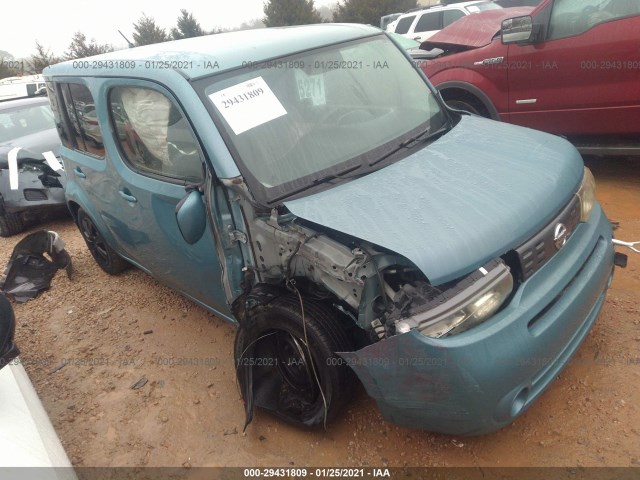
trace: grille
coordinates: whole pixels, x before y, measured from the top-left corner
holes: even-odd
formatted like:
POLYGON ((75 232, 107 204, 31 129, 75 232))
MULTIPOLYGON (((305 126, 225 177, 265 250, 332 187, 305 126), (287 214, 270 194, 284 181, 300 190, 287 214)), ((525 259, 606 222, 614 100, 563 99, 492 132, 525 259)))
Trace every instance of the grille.
POLYGON ((47 200, 47 196, 45 192, 41 190, 37 189, 25 189, 24 192, 24 198, 28 201, 38 201, 47 200))
POLYGON ((564 237, 564 241, 568 240, 578 224, 580 219, 580 200, 576 194, 559 215, 537 234, 515 250, 518 257, 522 279, 525 280, 531 276, 545 264, 563 245, 556 246, 556 233, 560 225, 564 226, 565 230, 564 237))

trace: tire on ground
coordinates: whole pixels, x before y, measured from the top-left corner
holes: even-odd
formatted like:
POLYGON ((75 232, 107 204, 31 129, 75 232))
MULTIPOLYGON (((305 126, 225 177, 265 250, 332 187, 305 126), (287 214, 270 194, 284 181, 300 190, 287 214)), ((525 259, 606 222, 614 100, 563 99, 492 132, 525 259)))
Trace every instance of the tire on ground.
POLYGON ((255 405, 268 410, 277 416, 293 424, 310 427, 323 424, 334 418, 351 397, 356 380, 355 375, 335 352, 352 351, 352 344, 334 311, 323 305, 304 299, 304 317, 302 316, 298 295, 287 294, 266 305, 258 306, 251 310, 247 321, 237 329, 235 347, 235 360, 238 369, 250 366, 253 389, 252 397, 255 405))
POLYGON ((12 213, 6 212, 0 215, 0 237, 9 237, 18 233, 22 232, 24 228, 24 224, 23 219, 21 213, 12 213))
POLYGON ((83 209, 79 209, 77 213, 77 224, 80 231, 91 254, 98 265, 107 273, 112 274, 116 274, 128 268, 130 264, 116 253, 108 244, 92 220, 83 209))

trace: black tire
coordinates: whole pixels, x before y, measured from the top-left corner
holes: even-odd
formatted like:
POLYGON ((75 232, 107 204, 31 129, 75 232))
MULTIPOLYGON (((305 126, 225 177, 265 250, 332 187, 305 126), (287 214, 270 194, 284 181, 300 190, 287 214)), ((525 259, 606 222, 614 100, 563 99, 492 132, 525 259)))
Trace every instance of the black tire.
POLYGON ((6 212, 0 215, 0 237, 9 237, 18 233, 22 232, 24 229, 24 225, 23 218, 21 213, 12 213, 6 212))
POLYGON ((84 210, 79 209, 77 215, 77 225, 86 243, 89 250, 97 264, 107 273, 112 274, 116 274, 128 268, 130 264, 116 253, 108 244, 92 220, 84 210))
POLYGON ((245 398, 245 402, 267 409, 277 416, 295 425, 310 427, 321 425, 334 418, 351 397, 355 381, 355 375, 334 352, 352 351, 353 347, 335 312, 319 304, 304 300, 304 326, 298 295, 287 294, 274 300, 267 305, 259 306, 250 311, 248 320, 237 330, 235 346, 235 358, 241 385, 241 369, 251 365, 252 399, 245 398), (307 341, 305 344, 305 324, 307 341))

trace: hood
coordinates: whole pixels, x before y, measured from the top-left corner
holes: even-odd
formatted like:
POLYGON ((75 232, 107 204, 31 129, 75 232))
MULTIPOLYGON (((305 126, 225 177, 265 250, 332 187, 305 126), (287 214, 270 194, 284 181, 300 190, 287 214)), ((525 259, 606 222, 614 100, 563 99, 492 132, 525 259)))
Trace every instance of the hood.
POLYGON ((424 50, 454 46, 465 47, 464 49, 469 49, 478 48, 489 44, 501 29, 501 25, 503 20, 529 14, 535 7, 516 7, 512 8, 490 10, 465 16, 440 31, 421 44, 420 48, 424 50))
POLYGON ((60 140, 56 129, 54 128, 31 134, 20 137, 4 142, 0 143, 0 162, 1 168, 6 168, 8 152, 14 148, 19 147, 29 152, 37 154, 37 158, 43 158, 42 153, 48 151, 52 151, 57 156, 59 156, 60 140))
POLYGON ((285 206, 298 217, 389 249, 413 262, 435 286, 466 274, 523 243, 550 222, 577 190, 583 175, 583 162, 577 150, 565 140, 545 133, 477 117, 464 115, 452 130, 432 144, 389 166, 365 176, 309 196, 286 202, 285 206))

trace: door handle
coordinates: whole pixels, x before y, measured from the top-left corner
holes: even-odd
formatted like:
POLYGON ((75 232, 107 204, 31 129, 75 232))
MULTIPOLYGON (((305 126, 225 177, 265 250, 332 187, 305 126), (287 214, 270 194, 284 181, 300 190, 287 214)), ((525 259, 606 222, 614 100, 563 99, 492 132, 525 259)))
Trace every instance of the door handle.
POLYGON ((121 197, 129 202, 133 203, 137 202, 137 198, 131 195, 129 191, 125 189, 126 190, 120 190, 119 193, 121 197))
POLYGON ((86 174, 78 167, 75 167, 73 171, 76 176, 80 178, 86 178, 86 174))

